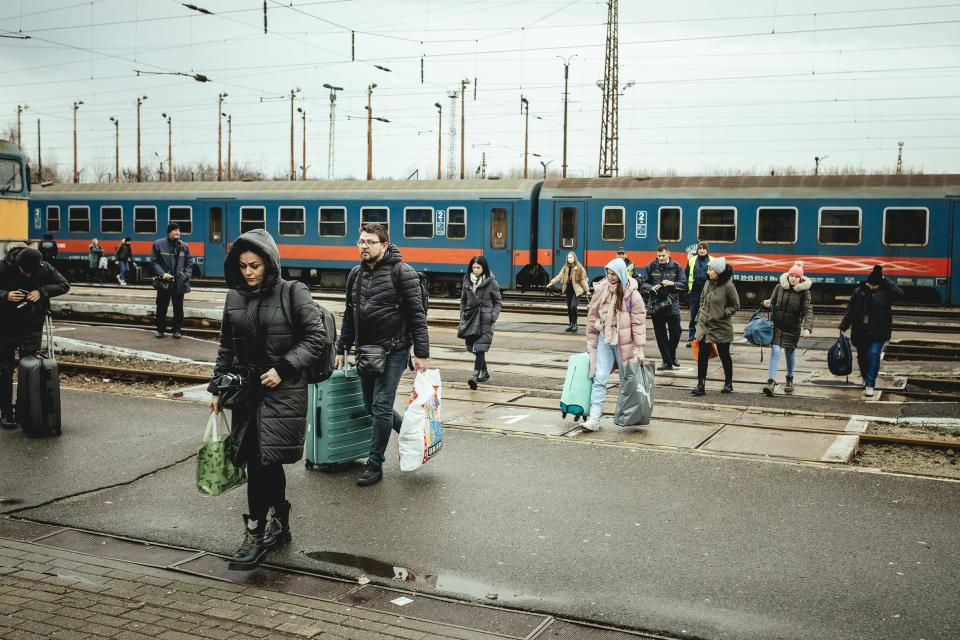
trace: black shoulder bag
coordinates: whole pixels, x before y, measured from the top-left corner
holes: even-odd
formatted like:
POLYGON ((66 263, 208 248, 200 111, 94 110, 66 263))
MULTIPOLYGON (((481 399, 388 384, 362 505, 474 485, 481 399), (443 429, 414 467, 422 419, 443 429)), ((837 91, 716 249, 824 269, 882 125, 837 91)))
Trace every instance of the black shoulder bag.
POLYGON ((362 265, 354 280, 354 285, 352 294, 354 301, 354 329, 356 346, 356 367, 360 375, 377 377, 384 373, 387 356, 398 343, 399 338, 393 340, 388 348, 375 343, 361 345, 359 341, 360 330, 359 319, 360 281, 362 276, 362 265))
POLYGON ((176 271, 179 258, 180 245, 178 241, 175 247, 174 254, 173 266, 169 271, 174 274, 174 279, 166 279, 161 276, 154 276, 152 283, 155 290, 169 293, 173 291, 176 283, 176 271))
MULTIPOLYGON (((259 383, 257 368, 249 356, 249 350, 245 339, 241 342, 244 346, 246 365, 235 365, 231 372, 221 375, 217 382, 218 393, 222 407, 233 410, 246 408, 252 405, 255 401, 259 383)), ((256 334, 256 342, 259 350, 262 354, 264 349, 260 329, 260 308, 262 304, 262 297, 258 301, 254 323, 256 334)))

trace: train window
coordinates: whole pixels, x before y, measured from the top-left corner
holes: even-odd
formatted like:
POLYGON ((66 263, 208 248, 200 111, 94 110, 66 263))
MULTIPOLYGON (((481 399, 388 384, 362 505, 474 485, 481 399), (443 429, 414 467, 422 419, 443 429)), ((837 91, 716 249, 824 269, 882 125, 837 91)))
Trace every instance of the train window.
POLYGON ((896 208, 892 207, 884 209, 883 244, 889 246, 925 246, 928 241, 928 226, 929 210, 925 208, 896 208))
POLYGON ((134 232, 138 234, 156 234, 157 230, 157 211, 156 207, 150 206, 136 206, 134 209, 134 232))
POLYGON ((625 209, 622 207, 604 207, 602 214, 602 239, 605 241, 623 241, 625 237, 625 209))
POLYGON ((48 232, 60 232, 60 206, 48 206, 46 210, 47 220, 47 224, 46 228, 48 232))
POLYGON ((460 207, 449 207, 447 210, 447 239, 465 239, 467 234, 466 208, 460 207))
POLYGON ((577 224, 577 209, 573 207, 561 207, 560 212, 560 247, 566 249, 576 249, 577 224))
POLYGON ((682 209, 679 207, 660 207, 658 211, 658 241, 663 242, 679 242, 681 239, 681 229, 682 209))
POLYGON ((404 208, 404 238, 427 239, 433 238, 434 234, 434 225, 433 220, 434 210, 431 208, 404 208))
POLYGON ((502 207, 493 207, 491 210, 491 226, 490 249, 505 249, 507 245, 508 213, 507 209, 502 207))
POLYGON ((757 211, 757 242, 762 243, 795 244, 797 239, 797 207, 759 207, 757 211))
POLYGON ((192 207, 188 206, 172 206, 168 208, 168 214, 169 222, 178 224, 182 234, 187 235, 192 234, 192 207))
POLYGON ((68 232, 90 232, 90 208, 86 206, 70 206, 68 209, 68 232))
POLYGON ((697 234, 698 240, 710 242, 735 242, 737 235, 737 210, 733 207, 703 207, 698 212, 699 216, 697 234))
POLYGON ((240 208, 240 234, 256 229, 266 229, 265 218, 265 207, 246 206, 240 208))
POLYGON ((305 236, 305 209, 302 207, 279 207, 279 235, 284 236, 305 236))
POLYGON ((223 239, 223 208, 219 206, 212 206, 209 210, 209 238, 211 243, 221 243, 223 239))
POLYGON ((819 210, 818 229, 818 243, 823 244, 858 245, 861 239, 861 210, 857 208, 824 208, 819 210))
POLYGON ((122 212, 122 207, 116 206, 103 206, 100 210, 100 225, 101 233, 122 233, 123 229, 122 212))
POLYGON ((346 219, 347 215, 345 207, 321 207, 319 210, 319 235, 322 237, 346 237, 346 219))
POLYGON ((361 227, 365 224, 379 224, 389 233, 389 208, 383 207, 361 207, 361 227))
POLYGON ((16 159, 0 159, 0 190, 6 191, 19 192, 23 190, 22 173, 20 165, 16 159))

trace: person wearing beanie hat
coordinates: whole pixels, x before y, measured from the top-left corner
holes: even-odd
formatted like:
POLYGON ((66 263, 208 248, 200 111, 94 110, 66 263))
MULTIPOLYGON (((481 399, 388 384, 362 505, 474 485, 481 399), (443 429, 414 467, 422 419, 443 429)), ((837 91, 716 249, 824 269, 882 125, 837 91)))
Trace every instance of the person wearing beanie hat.
POLYGON ((153 285, 157 291, 156 306, 156 338, 164 338, 166 329, 166 316, 170 303, 173 302, 173 312, 172 333, 174 338, 180 338, 183 319, 183 302, 185 294, 189 293, 194 261, 188 245, 180 241, 181 229, 177 222, 169 222, 167 229, 167 236, 155 241, 153 245, 151 267, 154 274, 153 285))
POLYGON ((706 270, 710 259, 708 243, 700 241, 697 245, 696 250, 689 257, 686 272, 688 296, 688 303, 690 314, 688 326, 688 336, 687 347, 692 347, 692 343, 695 338, 696 318, 699 307, 702 290, 707 280, 706 270))
POLYGON ((732 318, 740 305, 736 288, 732 280, 733 269, 722 256, 709 259, 707 270, 708 280, 702 292, 695 337, 698 342, 698 378, 696 387, 691 391, 691 395, 700 396, 705 395, 705 384, 709 358, 715 345, 722 363, 725 381, 721 393, 732 393, 733 365, 729 349, 734 336, 732 318))
POLYGON ((680 365, 675 353, 682 333, 679 299, 679 293, 686 291, 687 279, 684 275, 683 268, 671 258, 669 248, 665 245, 658 245, 655 259, 639 271, 640 289, 648 294, 648 309, 653 322, 658 347, 662 361, 661 365, 657 367, 658 371, 672 370, 680 365))
POLYGON ((641 361, 645 358, 643 350, 646 340, 646 310, 635 279, 628 277, 626 263, 617 257, 606 265, 606 277, 596 283, 589 307, 587 319, 587 345, 590 356, 590 376, 593 380, 589 417, 582 425, 583 429, 593 431, 598 430, 610 375, 615 364, 622 371, 623 362, 635 359, 641 361))
POLYGON ((10 253, 0 262, 0 327, 4 328, 0 334, 0 427, 11 429, 17 426, 13 408, 12 386, 15 357, 18 350, 22 356, 40 351, 42 330, 50 304, 50 299, 68 292, 71 287, 66 279, 50 264, 44 260, 38 248, 24 247, 11 247, 10 253))
POLYGON ((841 334, 851 328, 851 341, 856 349, 858 366, 863 382, 865 397, 872 399, 879 372, 882 352, 885 344, 891 337, 893 318, 892 308, 894 300, 904 294, 896 284, 883 276, 882 265, 875 265, 866 280, 852 292, 846 312, 839 326, 841 334))
POLYGON ((803 261, 796 261, 786 273, 782 274, 770 298, 762 301, 763 306, 768 308, 772 311, 771 319, 774 325, 767 384, 762 391, 769 397, 775 396, 776 376, 781 350, 786 354, 786 384, 783 390, 788 394, 794 391, 793 378, 795 362, 795 350, 801 337, 810 337, 813 327, 813 308, 810 290, 813 282, 803 275, 803 261))
POLYGON ((38 244, 38 248, 43 258, 43 260, 54 265, 54 261, 58 255, 59 248, 52 234, 53 233, 45 233, 42 240, 38 244))

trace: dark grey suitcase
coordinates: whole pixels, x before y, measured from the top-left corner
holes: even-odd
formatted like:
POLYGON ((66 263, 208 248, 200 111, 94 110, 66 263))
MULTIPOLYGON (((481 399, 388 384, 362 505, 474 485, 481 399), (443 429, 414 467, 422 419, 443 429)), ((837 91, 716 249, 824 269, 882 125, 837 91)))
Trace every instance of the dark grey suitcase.
POLYGON ((47 345, 47 355, 39 354, 22 356, 19 363, 16 408, 16 416, 26 436, 35 438, 61 435, 61 416, 58 366, 55 357, 53 342, 52 319, 48 316, 46 321, 47 345))

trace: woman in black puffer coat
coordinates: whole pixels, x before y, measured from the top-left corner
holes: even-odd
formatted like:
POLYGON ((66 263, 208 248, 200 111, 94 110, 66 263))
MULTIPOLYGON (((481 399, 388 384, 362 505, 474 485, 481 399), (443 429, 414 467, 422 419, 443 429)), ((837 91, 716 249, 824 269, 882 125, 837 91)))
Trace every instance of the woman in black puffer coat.
POLYGON ((491 346, 494 334, 494 328, 502 309, 502 298, 496 278, 491 272, 485 257, 478 255, 471 259, 463 282, 460 306, 460 316, 463 320, 465 312, 478 306, 480 307, 480 323, 481 335, 473 339, 466 339, 466 346, 468 351, 475 354, 475 364, 473 373, 468 382, 471 389, 476 389, 478 384, 487 381, 490 376, 486 365, 485 354, 491 346))
POLYGON ((813 329, 813 306, 810 290, 813 282, 803 274, 804 261, 796 261, 787 273, 783 273, 770 298, 763 301, 763 305, 771 310, 774 327, 772 339, 767 384, 762 391, 769 397, 775 396, 776 378, 781 350, 785 353, 787 370, 784 391, 789 394, 794 392, 794 384, 795 350, 801 337, 809 337, 813 329))
POLYGON ((240 235, 225 259, 225 279, 230 288, 225 301, 218 355, 209 391, 214 394, 210 404, 211 411, 221 411, 216 383, 223 374, 253 367, 254 391, 250 406, 232 411, 232 432, 235 445, 234 463, 247 469, 248 514, 243 514, 246 538, 230 562, 230 569, 245 570, 255 567, 272 547, 290 540, 289 518, 290 504, 285 497, 285 477, 282 465, 298 462, 303 455, 307 407, 307 386, 302 373, 319 360, 326 339, 320 312, 304 283, 282 281, 278 248, 272 238, 263 228, 240 235), (271 508, 273 517, 267 522, 271 508))

